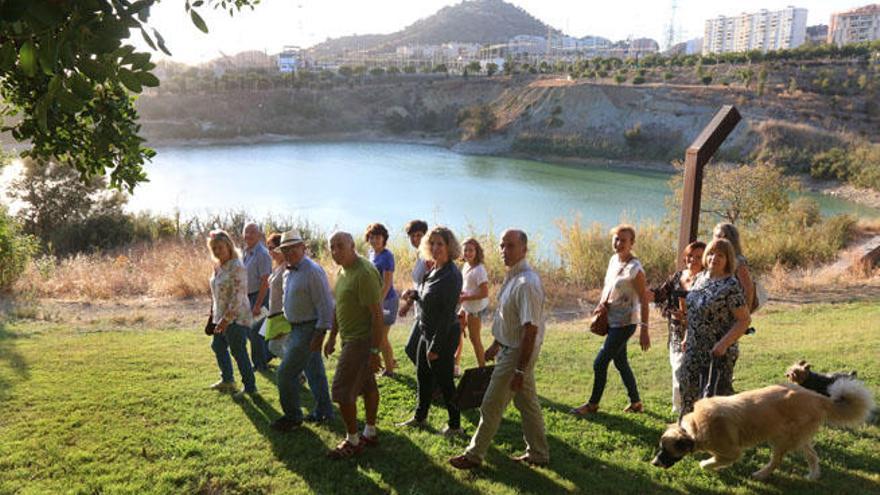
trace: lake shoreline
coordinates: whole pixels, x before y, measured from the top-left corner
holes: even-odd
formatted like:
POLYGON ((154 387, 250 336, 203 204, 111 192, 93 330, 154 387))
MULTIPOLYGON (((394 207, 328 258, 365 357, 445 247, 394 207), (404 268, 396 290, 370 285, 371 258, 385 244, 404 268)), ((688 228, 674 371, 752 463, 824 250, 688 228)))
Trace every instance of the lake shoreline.
MULTIPOLYGON (((227 138, 173 139, 152 139, 146 145, 154 147, 205 147, 229 145, 247 145, 313 142, 319 143, 350 142, 407 144, 440 147, 462 155, 476 155, 528 160, 554 165, 661 172, 672 174, 677 172, 671 163, 662 161, 567 157, 554 155, 537 155, 510 151, 508 143, 504 140, 493 140, 482 142, 468 142, 452 141, 443 136, 433 135, 393 135, 373 131, 326 133, 305 136, 299 135, 265 134, 227 138)), ((880 191, 860 188, 835 180, 819 180, 802 173, 797 178, 805 190, 855 203, 862 206, 880 209, 880 191)))

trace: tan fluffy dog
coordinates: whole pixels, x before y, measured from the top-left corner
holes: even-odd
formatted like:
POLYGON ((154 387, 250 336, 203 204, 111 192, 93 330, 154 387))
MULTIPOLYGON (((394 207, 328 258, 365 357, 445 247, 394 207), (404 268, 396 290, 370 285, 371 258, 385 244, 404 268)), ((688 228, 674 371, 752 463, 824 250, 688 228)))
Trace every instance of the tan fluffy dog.
POLYGON ((809 479, 814 480, 820 476, 819 459, 812 445, 812 439, 822 424, 827 423, 839 426, 854 426, 864 422, 873 405, 870 391, 859 381, 841 378, 829 387, 830 398, 793 384, 775 385, 726 397, 714 397, 697 401, 693 412, 684 416, 679 424, 671 425, 661 437, 660 451, 652 462, 656 466, 668 468, 689 453, 704 451, 714 456, 699 463, 703 469, 720 469, 731 465, 741 457, 743 450, 764 443, 770 443, 773 449, 770 462, 752 476, 758 479, 766 479, 780 463, 785 453, 800 449, 805 455, 810 468, 809 479))

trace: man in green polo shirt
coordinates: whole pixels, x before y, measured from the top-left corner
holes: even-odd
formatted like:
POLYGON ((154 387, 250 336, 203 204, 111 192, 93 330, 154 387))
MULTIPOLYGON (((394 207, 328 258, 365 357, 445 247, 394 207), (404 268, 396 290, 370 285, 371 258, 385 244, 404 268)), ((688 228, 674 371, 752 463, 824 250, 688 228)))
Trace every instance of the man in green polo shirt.
POLYGON ((383 324, 381 304, 382 298, 382 279, 372 263, 357 254, 353 238, 348 232, 337 232, 330 237, 330 249, 333 260, 340 266, 334 291, 336 303, 332 329, 324 350, 326 357, 334 352, 337 333, 341 336, 342 347, 334 376, 331 395, 334 402, 338 403, 347 431, 347 437, 327 454, 332 459, 343 459, 360 453, 365 446, 377 445, 376 421, 380 394, 374 377, 380 365, 379 353, 383 324), (356 403, 358 394, 364 396, 366 423, 362 436, 357 433, 357 408, 356 403))

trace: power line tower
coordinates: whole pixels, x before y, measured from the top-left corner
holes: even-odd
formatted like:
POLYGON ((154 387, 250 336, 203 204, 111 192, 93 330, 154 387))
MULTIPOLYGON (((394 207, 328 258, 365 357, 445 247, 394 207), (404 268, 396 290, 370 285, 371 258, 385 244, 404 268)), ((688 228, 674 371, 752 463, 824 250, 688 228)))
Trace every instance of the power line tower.
POLYGON ((667 28, 665 44, 666 50, 670 50, 676 41, 676 24, 677 0, 671 0, 670 11, 670 16, 669 23, 667 28))

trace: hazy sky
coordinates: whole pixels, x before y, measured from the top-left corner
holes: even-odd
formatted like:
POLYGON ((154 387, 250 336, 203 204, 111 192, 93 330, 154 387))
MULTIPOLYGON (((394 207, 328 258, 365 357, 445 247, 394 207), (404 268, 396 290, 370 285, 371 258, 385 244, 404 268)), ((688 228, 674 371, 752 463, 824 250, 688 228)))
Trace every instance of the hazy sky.
MULTIPOLYGON (((151 11, 150 25, 161 32, 175 60, 188 63, 203 61, 219 56, 220 51, 229 54, 252 49, 276 53, 286 44, 308 47, 327 38, 355 34, 390 33, 401 29, 417 20, 431 15, 444 6, 460 3, 456 0, 263 0, 254 11, 246 10, 232 18, 219 12, 205 11, 210 33, 206 35, 196 29, 185 14, 183 0, 164 0, 151 11)), ((575 36, 596 35, 616 40, 628 37, 651 37, 663 44, 671 13, 672 0, 623 0, 611 1, 579 0, 511 0, 512 4, 518 5, 542 21, 575 36)), ((676 24, 680 29, 682 40, 701 36, 705 20, 719 15, 734 15, 746 11, 783 8, 789 5, 808 9, 808 25, 829 23, 830 13, 872 3, 868 0, 739 0, 733 3, 708 0, 677 0, 676 24)), ((145 46, 138 33, 134 38, 139 46, 145 46)))

